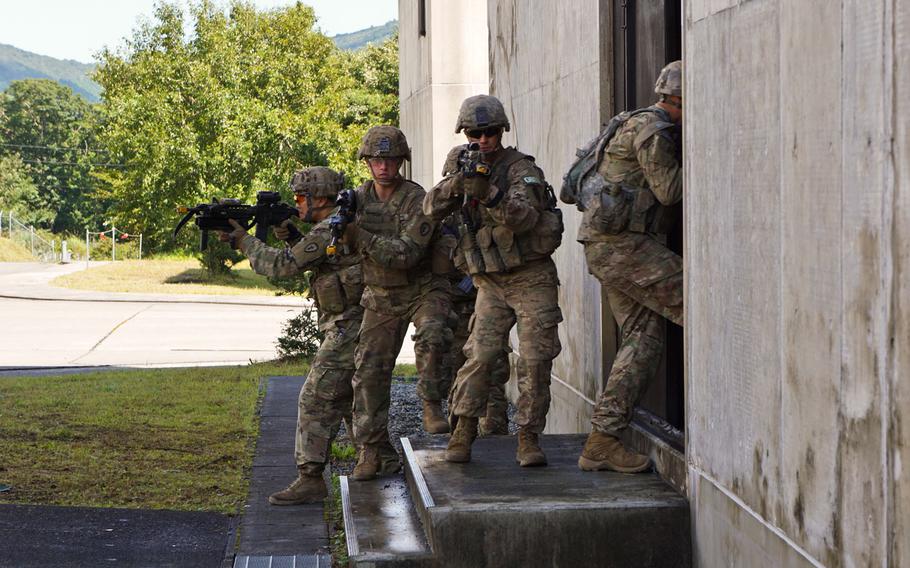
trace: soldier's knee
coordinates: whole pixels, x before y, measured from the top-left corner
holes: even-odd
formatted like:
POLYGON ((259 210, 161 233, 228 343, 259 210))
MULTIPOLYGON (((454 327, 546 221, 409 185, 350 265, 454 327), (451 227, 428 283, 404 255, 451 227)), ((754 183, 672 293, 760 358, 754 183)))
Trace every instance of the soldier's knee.
POLYGON ((425 324, 418 328, 412 338, 415 344, 415 349, 447 348, 452 343, 453 337, 453 330, 443 321, 433 321, 425 324))

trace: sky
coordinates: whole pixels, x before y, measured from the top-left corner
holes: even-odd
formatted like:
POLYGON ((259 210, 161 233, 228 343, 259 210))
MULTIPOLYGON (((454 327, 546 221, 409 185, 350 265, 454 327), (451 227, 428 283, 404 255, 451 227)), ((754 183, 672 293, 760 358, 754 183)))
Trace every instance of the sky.
MULTIPOLYGON (((120 44, 122 38, 128 37, 141 17, 151 18, 156 0, 0 0, 0 42, 28 51, 61 59, 70 59, 87 63, 93 62, 93 55, 105 46, 115 47, 120 44)), ((314 8, 318 19, 317 26, 328 36, 355 31, 397 19, 398 0, 302 0, 314 8)), ((295 4, 295 0, 251 0, 258 8, 267 9, 295 4)), ((188 0, 177 0, 182 5, 186 6, 188 0)), ((215 0, 225 6, 228 0, 215 0)))

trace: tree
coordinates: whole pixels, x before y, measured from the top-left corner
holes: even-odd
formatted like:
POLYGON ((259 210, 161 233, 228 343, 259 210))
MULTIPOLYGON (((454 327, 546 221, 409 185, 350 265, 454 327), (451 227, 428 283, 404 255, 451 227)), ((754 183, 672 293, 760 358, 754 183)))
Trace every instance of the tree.
POLYGON ((94 194, 96 181, 92 174, 93 164, 107 160, 99 157, 95 139, 97 115, 93 107, 70 89, 51 80, 39 79, 12 81, 0 100, 0 155, 17 156, 20 162, 28 165, 27 172, 38 192, 39 201, 36 205, 43 211, 54 211, 55 215, 39 224, 56 232, 67 231, 80 232, 99 215, 103 207, 94 194))
POLYGON ((12 211, 14 215, 20 222, 36 226, 48 226, 55 217, 54 211, 48 207, 30 176, 27 167, 16 154, 0 156, 0 211, 7 212, 12 211))
POLYGON ((355 157, 359 139, 367 128, 381 120, 397 120, 397 69, 395 74, 396 98, 394 105, 385 96, 372 96, 371 87, 358 85, 350 74, 356 69, 365 78, 370 67, 338 50, 330 39, 314 29, 314 10, 300 3, 281 9, 260 12, 245 2, 233 2, 225 13, 208 0, 199 0, 185 13, 175 4, 158 4, 153 20, 140 26, 119 50, 104 50, 95 79, 103 86, 104 115, 102 139, 125 168, 104 174, 118 224, 144 233, 153 249, 170 246, 169 235, 177 219, 174 207, 208 201, 214 197, 233 197, 251 201, 257 190, 268 189, 285 191, 294 168, 325 164, 346 171, 356 181, 364 175, 355 157), (185 19, 189 18, 192 34, 184 36, 185 19))

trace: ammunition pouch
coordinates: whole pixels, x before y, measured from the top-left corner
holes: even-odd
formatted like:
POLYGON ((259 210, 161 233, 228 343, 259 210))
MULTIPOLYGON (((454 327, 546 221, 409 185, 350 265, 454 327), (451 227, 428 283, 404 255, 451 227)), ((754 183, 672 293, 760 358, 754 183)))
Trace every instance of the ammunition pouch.
POLYGON ((313 288, 320 311, 329 314, 335 314, 342 313, 346 307, 345 294, 338 275, 336 272, 329 272, 318 276, 313 283, 313 288))

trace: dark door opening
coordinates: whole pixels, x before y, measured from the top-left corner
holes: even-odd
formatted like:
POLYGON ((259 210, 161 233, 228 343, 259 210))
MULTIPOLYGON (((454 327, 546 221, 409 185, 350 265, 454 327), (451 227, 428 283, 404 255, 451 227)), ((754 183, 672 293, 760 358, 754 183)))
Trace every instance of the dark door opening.
MULTIPOLYGON (((613 108, 611 115, 627 110, 648 106, 656 100, 653 86, 662 67, 668 62, 682 58, 681 0, 611 0, 613 55, 612 89, 613 108)), ((684 380, 683 329, 668 321, 664 359, 661 367, 636 411, 635 422, 681 450, 684 443, 684 380)), ((678 221, 675 230, 668 238, 668 247, 681 256, 683 249, 682 210, 681 203, 677 208, 678 221)))

